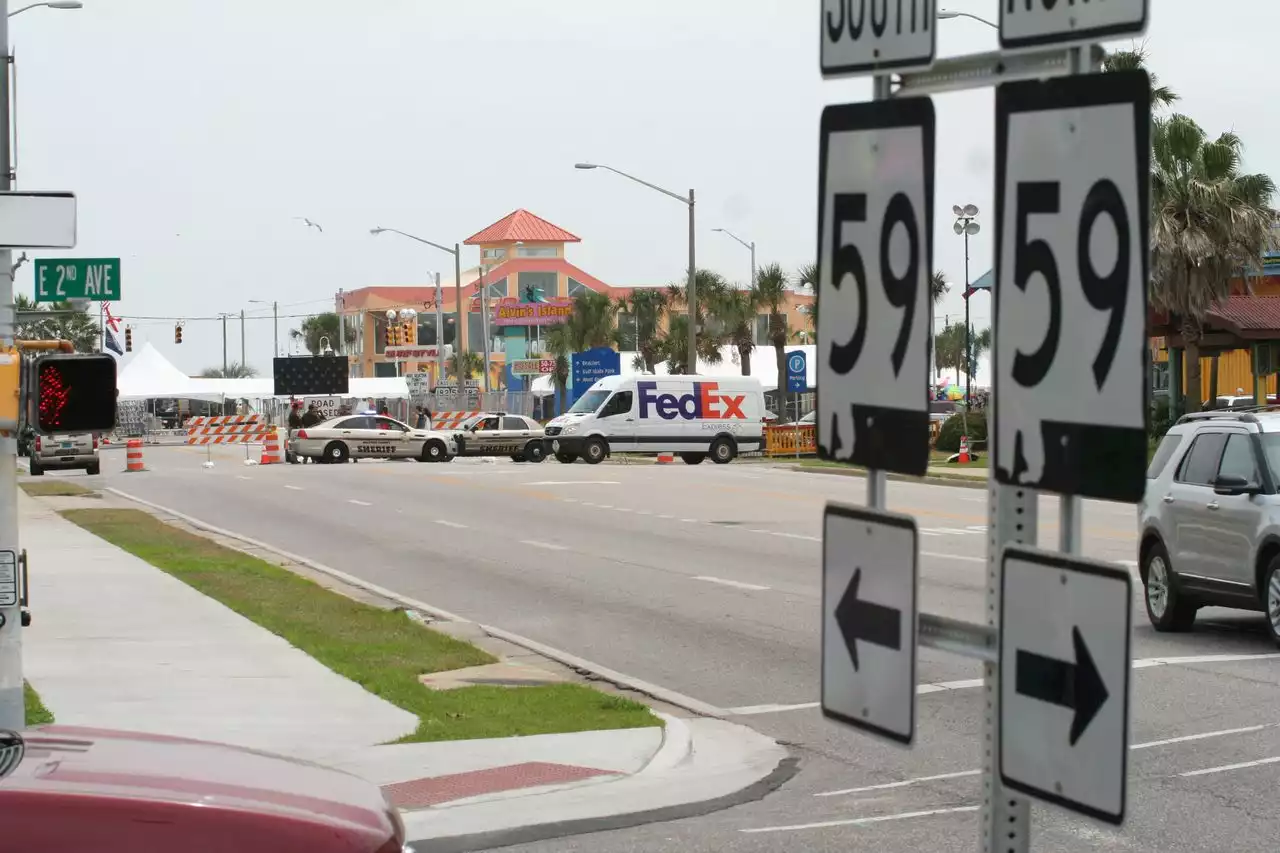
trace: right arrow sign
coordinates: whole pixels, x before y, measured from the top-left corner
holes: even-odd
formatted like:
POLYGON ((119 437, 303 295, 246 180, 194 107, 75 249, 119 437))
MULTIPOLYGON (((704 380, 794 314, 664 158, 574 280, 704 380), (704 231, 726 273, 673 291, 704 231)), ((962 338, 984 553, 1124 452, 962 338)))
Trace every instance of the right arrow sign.
POLYGON ((1127 571, 1106 564, 1033 549, 1007 547, 1002 556, 1001 590, 999 764, 1004 785, 1072 810, 1116 824, 1123 822, 1127 775, 1132 581, 1127 571))

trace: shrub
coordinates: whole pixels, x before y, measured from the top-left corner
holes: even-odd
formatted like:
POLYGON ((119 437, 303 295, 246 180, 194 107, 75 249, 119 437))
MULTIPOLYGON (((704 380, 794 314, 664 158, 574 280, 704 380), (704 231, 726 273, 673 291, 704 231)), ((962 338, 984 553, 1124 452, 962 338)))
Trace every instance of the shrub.
POLYGON ((939 451, 950 453, 955 453, 959 451, 960 439, 965 433, 965 420, 967 416, 968 436, 972 448, 975 441, 985 441, 987 437, 987 426, 986 413, 982 411, 968 413, 966 417, 963 413, 957 413, 948 418, 942 425, 935 447, 939 451))
POLYGON ((1153 398, 1148 423, 1148 433, 1150 438, 1155 439, 1161 438, 1173 424, 1170 408, 1170 402, 1167 395, 1153 398))

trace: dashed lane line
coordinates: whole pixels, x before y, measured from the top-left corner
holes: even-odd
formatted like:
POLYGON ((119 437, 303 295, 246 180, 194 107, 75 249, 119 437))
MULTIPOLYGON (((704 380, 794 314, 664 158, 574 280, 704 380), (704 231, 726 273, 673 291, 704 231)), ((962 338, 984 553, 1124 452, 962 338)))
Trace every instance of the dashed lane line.
POLYGON ((437 519, 433 522, 439 525, 457 529, 467 529, 468 525, 448 520, 441 519, 437 519))
POLYGON ((367 506, 372 506, 372 503, 356 499, 348 499, 347 502, 355 505, 369 507, 367 506))
POLYGON ((770 587, 725 579, 709 576, 695 576, 691 579, 717 584, 748 591, 765 591, 770 589, 770 587))
POLYGON ((838 827, 860 827, 878 823, 936 816, 941 815, 977 812, 980 807, 975 805, 955 807, 858 818, 792 825, 741 829, 739 831, 743 833, 760 833, 781 832, 838 827))
POLYGON ((567 547, 537 540, 520 540, 519 543, 525 545, 542 549, 556 551, 567 551, 567 547))

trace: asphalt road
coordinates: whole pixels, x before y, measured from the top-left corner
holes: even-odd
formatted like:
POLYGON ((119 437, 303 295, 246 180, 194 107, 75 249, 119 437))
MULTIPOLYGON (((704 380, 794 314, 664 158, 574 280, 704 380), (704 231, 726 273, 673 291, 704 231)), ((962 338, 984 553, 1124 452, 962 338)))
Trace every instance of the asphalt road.
MULTIPOLYGON (((982 706, 978 664, 923 648, 920 652, 918 741, 911 751, 895 749, 826 722, 818 714, 821 510, 828 501, 863 503, 864 480, 759 465, 527 465, 466 459, 436 467, 412 462, 244 467, 242 450, 215 450, 213 469, 203 469, 204 452, 185 448, 146 448, 147 473, 123 474, 123 453, 106 453, 102 481, 121 490, 333 566, 455 613, 529 637, 726 710, 741 722, 792 745, 802 760, 800 775, 764 800, 707 816, 511 849, 544 850, 846 850, 858 843, 875 850, 974 850, 982 785, 977 775, 982 706)), ((1268 796, 1280 779, 1279 656, 1264 634, 1260 614, 1202 610, 1197 632, 1172 636, 1153 633, 1135 597, 1133 655, 1135 659, 1128 823, 1119 830, 1036 806, 1035 849, 1073 851, 1104 849, 1189 851, 1272 849, 1280 829, 1268 796)), ((978 489, 890 482, 889 508, 915 515, 921 528, 921 609, 977 622, 984 599, 986 493, 978 489)), ((1135 566, 1134 508, 1085 501, 1084 554, 1135 566)), ((1039 537, 1047 548, 1057 544, 1056 500, 1041 500, 1039 537)))

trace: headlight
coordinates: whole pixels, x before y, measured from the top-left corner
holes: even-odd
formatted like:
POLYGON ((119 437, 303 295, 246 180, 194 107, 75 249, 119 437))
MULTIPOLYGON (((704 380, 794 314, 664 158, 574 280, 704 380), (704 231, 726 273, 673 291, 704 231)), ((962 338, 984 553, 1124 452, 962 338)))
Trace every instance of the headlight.
POLYGON ((562 434, 566 435, 575 433, 578 431, 579 425, 577 424, 570 424, 563 427, 562 434))

